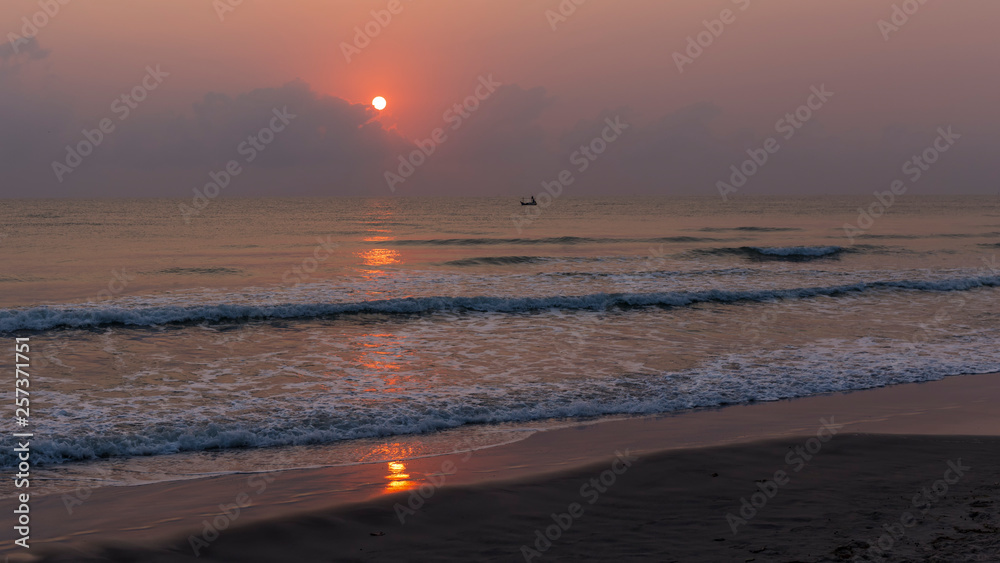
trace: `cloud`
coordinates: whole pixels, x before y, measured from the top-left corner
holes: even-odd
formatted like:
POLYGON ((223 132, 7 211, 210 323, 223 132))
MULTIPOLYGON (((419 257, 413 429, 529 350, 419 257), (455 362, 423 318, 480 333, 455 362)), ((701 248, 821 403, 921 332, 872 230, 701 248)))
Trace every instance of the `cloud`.
POLYGON ((318 94, 302 81, 294 81, 279 87, 258 89, 232 97, 217 93, 206 94, 188 116, 168 113, 130 117, 111 138, 109 164, 122 167, 139 167, 152 170, 169 168, 216 170, 230 160, 244 161, 246 156, 239 149, 272 123, 275 109, 294 116, 283 130, 274 133, 272 141, 262 146, 251 164, 252 168, 314 170, 317 174, 317 186, 329 185, 350 191, 360 179, 378 177, 373 169, 385 164, 393 151, 405 150, 408 143, 373 120, 375 111, 366 105, 350 103, 342 99, 318 94))
MULTIPOLYGON (((388 166, 393 155, 406 151, 410 143, 375 122, 372 108, 315 92, 305 83, 297 80, 279 87, 261 88, 233 96, 209 92, 186 113, 170 112, 146 113, 141 103, 126 117, 109 109, 105 115, 82 119, 66 109, 52 113, 60 105, 58 93, 48 92, 46 96, 4 96, 0 103, 0 124, 4 125, 3 158, 18 181, 4 186, 6 197, 13 197, 29 183, 33 192, 48 195, 190 197, 192 188, 202 185, 210 172, 223 169, 228 161, 237 160, 246 170, 229 190, 234 195, 308 195, 365 194, 382 184, 381 171, 388 166), (101 120, 107 118, 113 126, 97 147, 59 181, 53 171, 53 161, 67 162, 67 146, 76 147, 85 139, 83 130, 96 131, 101 120), (247 163, 250 139, 273 123, 275 110, 293 116, 282 131, 265 135, 269 142, 247 163)), ((7 94, 25 90, 23 82, 9 81, 0 87, 0 93, 7 94)))
POLYGON ((47 181, 30 180, 31 174, 21 175, 26 171, 39 171, 45 169, 47 156, 51 155, 54 140, 58 140, 72 119, 70 97, 46 87, 45 79, 39 76, 38 63, 48 56, 49 50, 42 49, 34 37, 18 43, 16 51, 12 42, 0 44, 0 161, 6 176, 4 186, 0 191, 1 197, 22 197, 32 193, 47 181))
MULTIPOLYGON (((462 121, 442 121, 441 126, 447 137, 427 160, 400 188, 401 193, 432 193, 454 195, 490 195, 529 192, 543 175, 550 173, 556 164, 552 149, 552 141, 538 121, 555 100, 542 88, 525 89, 515 84, 507 84, 499 87, 462 121)), ((397 156, 393 170, 399 168, 397 156)))
MULTIPOLYGON (((383 125, 371 107, 317 92, 301 80, 235 94, 207 93, 184 111, 160 111, 141 105, 122 120, 113 114, 82 116, 74 112, 74 97, 43 73, 48 52, 32 39, 14 52, 9 43, 0 47, 0 156, 7 180, 0 189, 1 197, 58 197, 147 196, 189 198, 229 161, 237 160, 245 170, 226 190, 226 196, 392 195, 383 174, 397 170, 400 156, 415 151, 414 141, 383 125), (102 118, 110 118, 116 127, 82 164, 58 182, 51 165, 66 158, 66 146, 78 146, 85 130, 94 130, 102 118), (272 122, 275 110, 286 111, 296 117, 249 163, 240 148, 272 122)), ((542 125, 546 114, 559 102, 543 88, 508 84, 498 87, 458 124, 443 117, 440 126, 448 137, 398 188, 396 194, 429 195, 534 195, 566 169, 574 178, 564 191, 565 195, 670 194, 717 196, 716 182, 728 180, 731 166, 740 164, 769 137, 777 136, 773 129, 720 134, 715 125, 726 109, 710 102, 697 103, 662 116, 646 117, 627 107, 609 108, 560 132, 542 125), (619 119, 629 127, 582 171, 578 153, 600 136, 609 121, 619 119)), ((819 114, 788 140, 780 139, 781 148, 740 190, 738 195, 870 193, 882 189, 898 176, 902 162, 934 139, 934 128, 888 125, 866 139, 860 131, 833 136, 823 126, 825 115, 819 114)), ((970 130, 955 153, 949 153, 919 187, 922 194, 956 187, 992 189, 984 179, 998 176, 991 149, 997 137, 970 130)), ((168 99, 169 91, 151 92, 168 99)))
MULTIPOLYGON (((246 169, 227 190, 226 195, 391 195, 383 174, 397 168, 399 156, 416 150, 413 141, 382 125, 371 107, 315 92, 305 81, 294 81, 278 87, 261 88, 235 95, 207 93, 186 112, 145 113, 141 104, 121 120, 109 110, 106 115, 82 119, 65 110, 42 134, 43 116, 47 109, 21 98, 5 110, 5 115, 21 115, 16 144, 22 154, 10 163, 17 171, 18 185, 31 184, 35 193, 48 195, 192 197, 192 190, 208 182, 208 173, 221 170, 233 159, 246 169), (67 146, 75 146, 84 138, 82 130, 94 131, 105 116, 115 127, 83 162, 59 182, 52 170, 52 160, 66 161, 67 146), (248 139, 270 125, 276 109, 296 116, 248 163, 244 152, 248 139)), ((440 122, 448 137, 405 184, 401 194, 467 194, 500 193, 531 184, 555 167, 549 139, 537 121, 553 101, 542 88, 524 89, 517 85, 502 85, 454 129, 455 122, 440 122)), ((49 91, 46 100, 59 98, 49 91)))
POLYGON ((35 37, 27 38, 22 38, 0 44, 0 59, 5 63, 12 61, 15 63, 30 60, 37 60, 45 58, 49 55, 49 51, 41 48, 35 37))

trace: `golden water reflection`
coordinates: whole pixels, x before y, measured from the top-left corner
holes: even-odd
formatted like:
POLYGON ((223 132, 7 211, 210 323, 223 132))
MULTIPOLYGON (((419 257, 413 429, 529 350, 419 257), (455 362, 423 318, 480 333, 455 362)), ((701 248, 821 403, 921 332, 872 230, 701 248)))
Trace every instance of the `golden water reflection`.
POLYGON ((389 474, 385 477, 389 481, 385 488, 385 492, 396 492, 408 490, 416 487, 417 483, 410 479, 410 475, 405 471, 407 471, 405 463, 397 461, 387 463, 389 474))
POLYGON ((391 249, 375 248, 360 252, 357 254, 364 265, 374 267, 384 266, 402 263, 401 255, 398 251, 391 249))
MULTIPOLYGON (((371 333, 354 340, 352 344, 353 354, 351 359, 359 366, 365 369, 367 376, 360 381, 361 389, 366 392, 376 392, 397 393, 403 390, 401 386, 407 378, 400 375, 404 363, 409 359, 398 338, 392 333, 371 333)), ((386 458, 393 457, 404 457, 392 452, 387 452, 386 458)))
POLYGON ((384 442, 374 446, 358 460, 362 462, 380 460, 396 460, 387 462, 387 473, 384 478, 387 482, 383 490, 384 493, 389 493, 409 490, 417 487, 419 483, 412 479, 405 460, 422 453, 411 444, 396 442, 384 442))

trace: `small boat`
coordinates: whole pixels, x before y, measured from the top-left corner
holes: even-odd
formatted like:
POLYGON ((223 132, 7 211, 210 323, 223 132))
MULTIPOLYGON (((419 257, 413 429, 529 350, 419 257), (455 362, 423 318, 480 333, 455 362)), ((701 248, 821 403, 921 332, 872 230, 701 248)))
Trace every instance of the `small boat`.
POLYGON ((522 206, 527 205, 537 205, 537 203, 534 196, 530 196, 530 201, 526 201, 526 198, 521 198, 520 203, 522 206))

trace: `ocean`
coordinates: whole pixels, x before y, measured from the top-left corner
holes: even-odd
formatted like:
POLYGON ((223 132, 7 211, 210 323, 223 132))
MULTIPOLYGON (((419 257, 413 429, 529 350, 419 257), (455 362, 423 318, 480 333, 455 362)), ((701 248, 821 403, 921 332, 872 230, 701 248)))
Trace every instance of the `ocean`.
MULTIPOLYGON (((614 417, 653 415, 1000 371, 1000 262, 1000 200, 992 197, 922 197, 899 196, 887 211, 873 197, 755 198, 559 198, 545 206, 522 207, 512 198, 423 198, 217 199, 187 221, 175 200, 6 200, 0 208, 0 335, 13 345, 14 337, 30 337, 32 463, 39 489, 55 493, 85 484, 128 485, 218 474, 399 460, 512 442, 547 428, 614 417)), ((0 393, 6 405, 14 402, 13 384, 0 393)), ((14 489, 8 479, 0 493, 8 497, 14 489)))

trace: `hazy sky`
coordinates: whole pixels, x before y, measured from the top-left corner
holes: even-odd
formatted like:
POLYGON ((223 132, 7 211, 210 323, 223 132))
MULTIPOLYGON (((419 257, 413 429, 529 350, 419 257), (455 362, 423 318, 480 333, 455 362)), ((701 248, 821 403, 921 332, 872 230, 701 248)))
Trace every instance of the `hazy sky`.
POLYGON ((913 193, 996 193, 1000 188, 1000 110, 1000 36, 996 32, 1000 3, 993 0, 839 0, 831 3, 812 0, 282 0, 3 0, 0 11, 0 141, 1 197, 147 196, 189 198, 228 166, 234 167, 224 195, 529 195, 568 170, 566 194, 718 194, 719 181, 732 182, 733 165, 754 171, 734 195, 867 193, 887 189, 895 178, 907 180, 913 193), (918 181, 903 170, 908 160, 935 145, 947 152, 931 151, 918 181), (399 164, 421 141, 427 155, 411 156, 412 170, 399 164), (389 106, 379 113, 369 103, 380 94, 389 106), (764 165, 743 166, 745 159, 766 154, 764 165), (950 126, 950 141, 937 139, 950 126), (583 154, 581 144, 601 153, 583 154))

